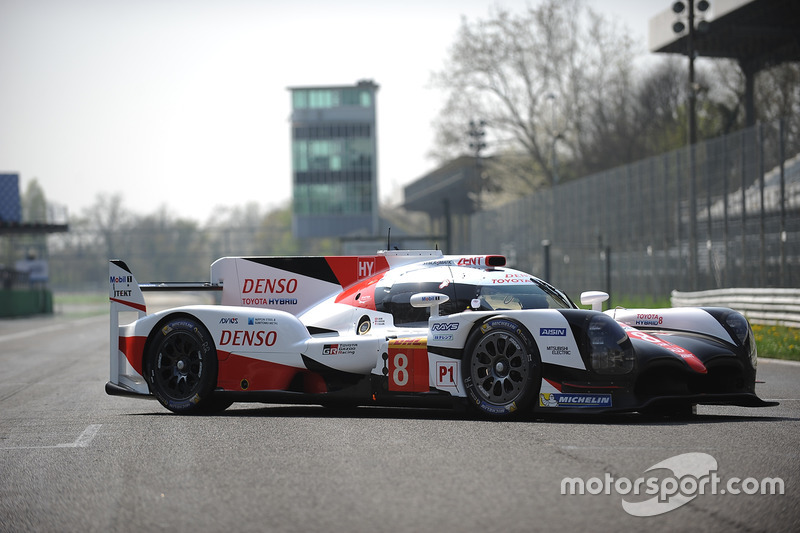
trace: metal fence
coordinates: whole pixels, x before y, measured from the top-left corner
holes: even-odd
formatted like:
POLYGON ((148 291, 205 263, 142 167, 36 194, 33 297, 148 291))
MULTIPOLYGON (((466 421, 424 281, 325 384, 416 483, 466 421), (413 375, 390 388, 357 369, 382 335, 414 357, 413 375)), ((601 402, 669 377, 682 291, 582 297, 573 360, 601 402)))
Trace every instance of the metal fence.
POLYGON ((795 287, 800 281, 800 150, 798 139, 786 134, 783 121, 775 121, 676 151, 566 183, 489 211, 478 213, 471 220, 471 252, 502 251, 515 266, 537 273, 574 296, 585 289, 604 289, 616 297, 667 299, 672 290, 693 291, 727 287, 795 287))
POLYGON ((0 289, 10 290, 16 288, 27 288, 30 284, 28 272, 21 272, 14 269, 4 267, 0 264, 0 289))

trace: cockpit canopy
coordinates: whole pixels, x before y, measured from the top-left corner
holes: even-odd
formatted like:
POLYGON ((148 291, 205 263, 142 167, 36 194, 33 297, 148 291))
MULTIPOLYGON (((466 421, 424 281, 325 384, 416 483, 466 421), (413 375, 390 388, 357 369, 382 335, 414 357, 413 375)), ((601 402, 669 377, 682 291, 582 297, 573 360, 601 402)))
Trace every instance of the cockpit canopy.
POLYGON ((468 310, 497 311, 560 308, 575 308, 567 296, 548 284, 530 276, 516 273, 512 276, 485 276, 481 279, 454 281, 450 269, 443 267, 425 269, 424 281, 421 276, 407 275, 394 280, 385 279, 377 284, 374 293, 376 310, 393 315, 395 326, 421 326, 427 323, 429 312, 427 308, 411 307, 410 300, 413 293, 432 292, 448 295, 449 301, 441 305, 439 311, 440 315, 447 315, 468 310), (439 276, 432 276, 433 270, 440 271, 441 281, 428 281, 439 276))

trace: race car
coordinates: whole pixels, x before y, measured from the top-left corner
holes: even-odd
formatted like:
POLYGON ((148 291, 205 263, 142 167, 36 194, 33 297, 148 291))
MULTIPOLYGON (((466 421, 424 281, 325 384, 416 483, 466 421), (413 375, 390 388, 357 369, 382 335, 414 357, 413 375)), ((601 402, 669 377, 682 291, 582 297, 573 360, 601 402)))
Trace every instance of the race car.
POLYGON ((208 414, 222 411, 235 402, 252 402, 338 406, 467 406, 476 414, 499 419, 540 412, 599 413, 617 411, 688 413, 698 404, 723 404, 753 407, 775 405, 755 395, 757 351, 750 325, 742 314, 725 308, 616 309, 601 311, 608 294, 592 290, 581 295, 581 302, 593 309, 580 309, 566 294, 540 278, 509 267, 501 255, 446 255, 440 250, 394 251, 368 256, 295 257, 224 257, 212 263, 208 283, 138 283, 124 261, 110 260, 109 292, 111 317, 110 379, 106 386, 107 394, 155 397, 168 410, 182 414, 208 414), (219 304, 184 306, 148 314, 143 291, 213 291, 219 304), (134 321, 119 324, 134 311, 134 321))

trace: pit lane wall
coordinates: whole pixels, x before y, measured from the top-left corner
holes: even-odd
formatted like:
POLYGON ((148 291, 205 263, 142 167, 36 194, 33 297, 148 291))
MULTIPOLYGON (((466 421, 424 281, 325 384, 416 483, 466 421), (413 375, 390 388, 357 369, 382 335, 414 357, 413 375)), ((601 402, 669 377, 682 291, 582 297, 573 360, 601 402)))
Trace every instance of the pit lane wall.
POLYGON ((671 307, 729 307, 744 314, 752 324, 777 325, 800 328, 800 289, 788 288, 730 288, 691 292, 671 291, 671 307))
POLYGON ((44 289, 0 289, 0 318, 5 318, 43 314, 52 314, 53 310, 53 299, 51 291, 44 289))

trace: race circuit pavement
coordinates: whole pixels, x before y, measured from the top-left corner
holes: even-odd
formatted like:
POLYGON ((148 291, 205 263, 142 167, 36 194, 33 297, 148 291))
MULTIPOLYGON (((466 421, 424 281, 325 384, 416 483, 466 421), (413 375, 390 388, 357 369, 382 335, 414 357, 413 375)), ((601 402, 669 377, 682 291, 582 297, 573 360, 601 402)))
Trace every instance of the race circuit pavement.
POLYGON ((666 531, 797 531, 800 527, 800 365, 763 359, 759 362, 759 395, 782 402, 773 408, 702 407, 691 420, 649 419, 639 415, 534 418, 516 422, 488 422, 451 411, 371 408, 338 411, 325 408, 236 404, 219 417, 179 417, 171 414, 154 401, 106 396, 103 387, 108 378, 108 317, 59 316, 0 321, 0 531, 208 531, 401 532, 666 531), (782 494, 761 494, 762 487, 782 481, 782 494), (583 493, 561 494, 565 478, 576 491, 582 486, 583 493))

